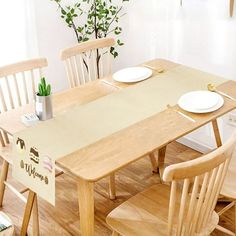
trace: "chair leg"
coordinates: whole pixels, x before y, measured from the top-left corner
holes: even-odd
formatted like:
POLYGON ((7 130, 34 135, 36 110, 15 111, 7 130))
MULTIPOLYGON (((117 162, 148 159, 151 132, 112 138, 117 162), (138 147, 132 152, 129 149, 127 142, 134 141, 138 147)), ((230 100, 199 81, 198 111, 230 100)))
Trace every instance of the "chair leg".
POLYGON ((227 235, 234 236, 236 235, 231 231, 219 225, 218 226, 217 224, 216 229, 222 232, 227 235))
POLYGON ((3 135, 5 139, 5 144, 9 144, 10 142, 9 141, 8 134, 5 132, 3 132, 3 135))
POLYGON ((8 180, 7 179, 8 174, 9 164, 6 160, 3 160, 3 162, 0 175, 0 207, 2 207, 3 200, 5 191, 5 185, 4 181, 8 180))
POLYGON ((116 199, 116 195, 115 180, 115 173, 112 173, 109 177, 109 198, 112 200, 116 199))
POLYGON ((3 137, 1 129, 0 131, 0 142, 2 147, 6 146, 5 145, 5 143, 3 137))
POLYGON ((156 158, 154 153, 150 153, 149 156, 151 162, 152 168, 153 173, 157 173, 158 171, 158 166, 156 158))
POLYGON ((33 215, 32 214, 33 220, 33 235, 35 236, 39 236, 39 218, 38 209, 38 205, 37 196, 35 196, 33 207, 32 211, 33 215))
POLYGON ((216 213, 220 216, 219 217, 231 208, 234 207, 235 207, 235 225, 234 223, 235 227, 235 233, 219 225, 217 225, 216 229, 222 232, 227 235, 235 236, 236 234, 236 201, 235 201, 233 202, 232 202, 218 212, 216 213))
POLYGON ((112 236, 120 236, 120 234, 115 231, 113 231, 112 234, 112 236))

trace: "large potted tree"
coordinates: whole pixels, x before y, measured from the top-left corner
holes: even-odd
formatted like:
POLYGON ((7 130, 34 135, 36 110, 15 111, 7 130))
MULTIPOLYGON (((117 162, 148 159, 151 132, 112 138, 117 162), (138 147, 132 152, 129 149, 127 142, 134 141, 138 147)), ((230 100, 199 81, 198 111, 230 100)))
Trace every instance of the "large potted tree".
MULTIPOLYGON (((90 39, 95 39, 104 38, 111 35, 116 38, 117 45, 115 47, 111 47, 110 52, 116 59, 118 55, 117 47, 125 45, 120 39, 119 36, 122 32, 122 28, 119 23, 120 23, 120 18, 125 15, 124 10, 124 2, 128 2, 130 0, 119 0, 115 2, 111 0, 83 0, 77 1, 73 4, 67 5, 64 0, 50 0, 55 2, 60 10, 61 17, 65 22, 69 28, 71 28, 74 33, 76 39, 78 43, 84 42, 90 39)), ((98 68, 100 57, 99 52, 97 51, 97 66, 98 68)))

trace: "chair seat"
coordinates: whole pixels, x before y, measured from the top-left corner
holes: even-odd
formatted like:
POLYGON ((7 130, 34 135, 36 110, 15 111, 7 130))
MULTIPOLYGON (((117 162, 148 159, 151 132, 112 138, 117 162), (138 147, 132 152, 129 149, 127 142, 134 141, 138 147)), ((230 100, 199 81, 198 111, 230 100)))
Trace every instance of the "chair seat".
POLYGON ((5 147, 1 147, 0 145, 0 157, 7 161, 8 163, 12 164, 13 162, 13 155, 14 157, 13 150, 13 146, 11 142, 9 145, 8 143, 5 147))
MULTIPOLYGON (((114 230, 120 234, 126 236, 150 236, 154 235, 167 236, 168 234, 167 227, 168 229, 168 212, 169 206, 170 186, 162 184, 157 184, 131 198, 112 211, 107 218, 107 222, 112 228, 114 230)), ((212 217, 212 221, 208 223, 207 227, 200 233, 195 235, 208 235, 214 230, 218 223, 219 219, 218 215, 214 212, 212 217)), ((180 201, 180 191, 177 194, 177 207, 179 207, 180 201)), ((174 225, 177 221, 179 216, 175 216, 174 225)))
POLYGON ((8 228, 1 232, 0 231, 0 236, 11 236, 15 235, 15 231, 14 226, 11 220, 6 214, 1 211, 0 210, 0 215, 1 215, 6 219, 12 224, 12 226, 8 228))

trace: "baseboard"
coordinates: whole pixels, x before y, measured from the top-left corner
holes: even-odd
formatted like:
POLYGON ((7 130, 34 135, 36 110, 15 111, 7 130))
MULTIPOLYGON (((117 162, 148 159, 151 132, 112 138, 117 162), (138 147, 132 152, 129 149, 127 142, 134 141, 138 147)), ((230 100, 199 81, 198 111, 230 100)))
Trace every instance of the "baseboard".
POLYGON ((195 150, 202 153, 207 153, 211 151, 212 149, 212 147, 206 145, 195 140, 188 137, 183 137, 177 140, 177 142, 178 142, 193 149, 194 150, 195 150))

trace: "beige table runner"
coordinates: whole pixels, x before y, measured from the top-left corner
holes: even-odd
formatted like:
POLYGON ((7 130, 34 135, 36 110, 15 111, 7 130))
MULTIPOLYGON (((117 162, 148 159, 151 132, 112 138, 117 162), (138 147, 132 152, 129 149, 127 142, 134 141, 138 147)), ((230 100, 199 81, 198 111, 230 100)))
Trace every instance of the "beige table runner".
POLYGON ((206 90, 208 82, 218 85, 227 81, 220 77, 216 76, 183 66, 179 66, 164 73, 137 84, 121 90, 84 105, 75 107, 67 112, 51 120, 39 124, 16 134, 15 137, 15 143, 18 139, 17 152, 18 158, 15 160, 13 174, 22 183, 37 193, 46 200, 53 204, 55 203, 55 181, 54 177, 55 167, 55 160, 63 157, 75 151, 80 149, 131 125, 156 114, 166 109, 167 104, 176 104, 180 96, 185 93, 194 90, 206 90), (24 149, 21 148, 20 143, 24 143, 24 149), (33 171, 34 175, 29 173, 33 171))

